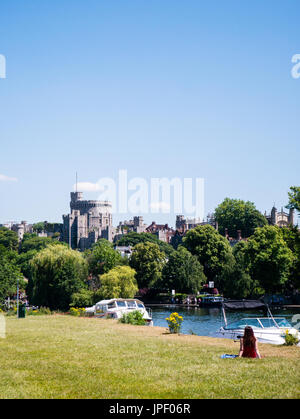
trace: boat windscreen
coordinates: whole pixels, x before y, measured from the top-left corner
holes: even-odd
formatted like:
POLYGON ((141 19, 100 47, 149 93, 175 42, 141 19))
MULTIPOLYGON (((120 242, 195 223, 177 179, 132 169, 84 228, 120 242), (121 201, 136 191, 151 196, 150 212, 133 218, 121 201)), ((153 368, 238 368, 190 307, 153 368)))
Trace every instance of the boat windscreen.
POLYGON ((127 301, 128 308, 135 308, 136 306, 136 305, 135 301, 127 301))
POLYGON ((226 330, 239 329, 243 329, 247 326, 250 326, 254 328, 259 328, 261 329, 262 327, 257 318, 244 318, 232 323, 227 325, 225 328, 226 330))
POLYGON ((117 306, 122 308, 126 307, 126 302, 124 301, 117 301, 117 306))
POLYGON ((287 327, 291 328, 292 327, 291 325, 286 318, 274 318, 275 321, 279 327, 287 327))

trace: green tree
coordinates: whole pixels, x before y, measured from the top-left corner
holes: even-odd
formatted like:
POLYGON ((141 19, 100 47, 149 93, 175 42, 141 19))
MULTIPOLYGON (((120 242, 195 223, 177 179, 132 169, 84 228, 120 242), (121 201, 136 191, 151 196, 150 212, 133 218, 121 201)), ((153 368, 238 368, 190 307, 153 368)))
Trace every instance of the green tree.
POLYGON ((283 227, 279 230, 284 240, 289 248, 292 252, 294 256, 294 262, 291 269, 290 277, 288 283, 290 289, 300 289, 300 232, 297 226, 290 226, 288 227, 283 227))
POLYGON ((233 253, 235 261, 229 268, 225 270, 224 275, 224 287, 223 291, 226 298, 237 298, 235 299, 257 297, 264 293, 260 286, 258 281, 255 281, 251 278, 248 267, 245 260, 245 250, 247 245, 245 241, 239 241, 233 248, 233 253))
POLYGON ((252 235, 257 227, 261 227, 267 224, 267 220, 256 208, 252 202, 235 199, 226 198, 215 210, 215 218, 218 223, 219 231, 224 236, 226 227, 228 230, 228 234, 232 237, 237 237, 237 231, 240 230, 243 237, 248 237, 252 235))
POLYGON ((116 242, 117 246, 130 246, 134 247, 136 244, 150 242, 158 245, 161 251, 165 253, 168 257, 174 250, 174 248, 169 244, 160 240, 154 235, 150 233, 144 233, 129 232, 129 233, 124 235, 121 239, 116 242))
POLYGON ((71 299, 70 306, 73 307, 80 307, 78 308, 84 307, 88 307, 93 305, 93 302, 94 292, 85 288, 83 288, 79 290, 79 291, 72 294, 71 299))
POLYGON ((163 266, 166 261, 166 255, 160 250, 158 245, 154 243, 148 242, 140 243, 134 246, 133 252, 129 263, 132 268, 136 271, 136 277, 139 289, 144 288, 149 288, 154 287, 157 281, 161 279, 162 272, 163 266))
POLYGON ((128 266, 117 266, 101 276, 101 287, 100 291, 103 299, 107 299, 116 298, 133 298, 138 290, 137 282, 135 278, 136 273, 134 269, 133 269, 128 266))
POLYGON ((16 294, 17 288, 17 283, 19 279, 19 283, 20 289, 25 288, 25 284, 23 280, 23 276, 20 271, 20 270, 13 260, 10 254, 2 251, 0 257, 0 306, 3 304, 6 297, 11 297, 16 294))
POLYGON ((249 272, 253 280, 258 282, 265 292, 281 292, 284 288, 285 283, 288 281, 294 261, 295 257, 284 240, 279 227, 275 226, 266 226, 261 228, 257 228, 254 234, 248 239, 244 254, 246 266, 248 266, 249 272))
POLYGON ((222 289, 223 285, 225 271, 231 267, 234 263, 234 259, 231 248, 227 240, 210 225, 205 225, 201 226, 197 226, 196 228, 189 230, 183 240, 183 244, 193 255, 197 256, 199 262, 204 268, 204 273, 208 280, 209 281, 214 281, 216 287, 222 289))
POLYGON ((87 252, 86 256, 88 263, 89 271, 92 275, 96 277, 103 274, 108 272, 113 268, 122 263, 122 257, 119 252, 115 251, 112 244, 107 240, 101 238, 98 242, 93 245, 91 250, 87 252))
POLYGON ((300 211, 300 186, 292 186, 291 188, 290 186, 290 191, 288 192, 289 202, 287 206, 287 208, 291 208, 296 209, 299 213, 300 211))
POLYGON ((30 293, 29 298, 32 303, 39 306, 45 306, 51 309, 59 309, 64 310, 68 309, 71 302, 71 298, 74 293, 78 292, 83 288, 87 287, 86 282, 88 271, 87 263, 82 254, 63 245, 52 245, 42 250, 35 255, 31 261, 32 274, 30 280, 33 286, 29 287, 30 293))
POLYGON ((2 245, 8 250, 12 250, 17 251, 18 249, 18 237, 17 233, 5 227, 0 227, 0 245, 2 245))
POLYGON ((39 233, 43 232, 44 230, 45 232, 45 222, 39 222, 34 224, 33 224, 32 228, 34 232, 39 233))
POLYGON ((196 256, 192 255, 185 247, 179 246, 177 251, 174 251, 170 256, 162 271, 161 287, 170 290, 174 289, 180 293, 195 293, 201 290, 202 286, 206 282, 206 278, 204 274, 202 265, 199 262, 196 256))
POLYGON ((60 242, 49 237, 41 237, 33 235, 30 235, 23 238, 20 248, 20 253, 26 253, 33 250, 38 251, 39 251, 45 248, 50 245, 62 245, 67 246, 67 244, 60 242))

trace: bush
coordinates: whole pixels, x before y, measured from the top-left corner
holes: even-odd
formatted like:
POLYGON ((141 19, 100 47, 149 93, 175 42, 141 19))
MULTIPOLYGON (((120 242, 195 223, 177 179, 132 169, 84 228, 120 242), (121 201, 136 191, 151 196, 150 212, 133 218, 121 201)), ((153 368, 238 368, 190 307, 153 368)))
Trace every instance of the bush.
POLYGON ((26 311, 27 316, 28 315, 50 315, 52 314, 51 310, 47 307, 40 307, 39 309, 31 307, 26 311))
POLYGON ((181 329, 181 325, 183 320, 183 317, 181 316, 176 312, 173 313, 169 316, 171 317, 166 318, 166 319, 168 323, 170 333, 179 333, 181 329))
POLYGON ((125 312, 120 320, 121 323, 123 323, 135 325, 145 325, 146 323, 146 322, 143 318, 143 314, 137 310, 127 314, 125 312))
POLYGON ((75 316, 85 316, 86 310, 85 312, 85 308, 79 308, 71 307, 69 311, 69 314, 75 316))
POLYGON ((289 331, 286 331, 285 336, 285 345, 290 346, 297 345, 299 341, 298 335, 296 336, 295 336, 291 334, 287 332, 289 331))

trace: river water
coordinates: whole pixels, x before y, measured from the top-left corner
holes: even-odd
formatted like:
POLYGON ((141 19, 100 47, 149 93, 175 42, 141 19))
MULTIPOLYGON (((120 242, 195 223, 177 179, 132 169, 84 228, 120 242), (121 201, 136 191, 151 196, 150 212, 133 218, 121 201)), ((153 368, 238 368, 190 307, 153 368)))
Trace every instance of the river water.
MULTIPOLYGON (((201 336, 213 336, 224 323, 222 312, 220 308, 206 308, 182 307, 169 305, 160 307, 148 306, 152 309, 153 319, 153 325, 168 328, 168 324, 166 319, 172 312, 176 312, 183 317, 181 333, 186 334, 195 334, 201 336)), ((230 323, 245 317, 263 317, 262 312, 248 311, 250 312, 226 312, 227 321, 230 323)), ((273 316, 285 317, 292 325, 292 316, 300 312, 299 311, 277 310, 272 311, 273 316)))

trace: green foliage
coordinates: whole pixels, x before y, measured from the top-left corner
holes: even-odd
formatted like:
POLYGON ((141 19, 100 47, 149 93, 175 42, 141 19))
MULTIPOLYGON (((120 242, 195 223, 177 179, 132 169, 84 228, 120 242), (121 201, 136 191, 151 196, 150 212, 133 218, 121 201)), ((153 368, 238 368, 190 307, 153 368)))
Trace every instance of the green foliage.
POLYGON ((100 275, 104 274, 108 272, 113 268, 122 263, 122 258, 119 252, 115 251, 112 244, 107 240, 101 238, 98 242, 93 245, 91 250, 85 253, 89 268, 89 272, 96 277, 100 275))
POLYGON ((69 311, 69 314, 73 316, 80 317, 84 317, 86 313, 85 308, 77 307, 71 307, 69 311))
POLYGON ((174 334, 175 333, 180 333, 181 328, 183 320, 183 317, 181 316, 176 312, 172 313, 171 314, 168 318, 165 319, 167 320, 170 333, 174 334))
POLYGON ((12 231, 11 230, 4 227, 0 227, 0 245, 2 245, 8 250, 17 251, 18 249, 18 236, 16 232, 12 231))
POLYGON ((164 288, 170 290, 174 289, 180 293, 196 293, 201 290, 202 286, 207 281, 203 271, 203 268, 196 256, 192 255, 187 249, 182 246, 179 246, 177 251, 174 251, 170 256, 167 262, 164 266, 162 272, 161 288, 164 288))
POLYGON ((55 245, 66 246, 68 245, 48 237, 42 237, 31 235, 30 236, 23 239, 20 248, 20 253, 26 253, 33 250, 38 252, 39 251, 46 248, 47 246, 51 245, 55 245))
POLYGON ((283 227, 279 230, 282 235, 283 239, 286 243, 289 248, 293 253, 294 257, 294 261, 292 266, 288 283, 289 287, 293 289, 300 289, 300 230, 296 227, 291 225, 288 227, 283 227))
POLYGON ((248 237, 252 235, 257 227, 262 227, 267 224, 267 220, 256 208, 252 202, 235 199, 226 198, 215 210, 215 216, 218 223, 219 231, 224 236, 226 227, 228 230, 229 236, 233 237, 237 237, 237 230, 241 230, 242 237, 248 237))
POLYGON ((258 282, 263 289, 268 293, 280 292, 288 280, 295 261, 295 257, 287 245, 283 238, 279 227, 275 226, 266 226, 261 228, 256 229, 254 235, 250 237, 244 251, 244 259, 248 270, 253 280, 258 282))
POLYGON ((138 290, 137 283, 135 277, 135 270, 127 266, 117 266, 109 271, 109 272, 101 276, 101 285, 100 292, 103 299, 120 298, 133 298, 138 290))
POLYGON ((160 250, 158 245, 154 243, 148 242, 143 243, 139 243, 135 246, 129 263, 132 268, 136 270, 136 277, 139 289, 147 287, 155 287, 157 282, 161 279, 162 272, 163 266, 166 261, 166 255, 162 252, 160 250))
POLYGON ((79 291, 72 294, 71 299, 70 306, 73 307, 88 307, 93 305, 93 302, 94 292, 85 288, 84 288, 79 290, 79 291))
POLYGON ((224 279, 223 277, 226 270, 230 269, 234 263, 234 259, 231 248, 227 240, 210 225, 202 225, 188 231, 183 240, 183 246, 187 248, 191 253, 197 257, 199 262, 204 268, 204 273, 208 280, 209 281, 214 281, 217 288, 222 288, 224 279))
POLYGON ((290 188, 290 192, 288 192, 289 202, 289 203, 287 206, 287 208, 291 208, 296 209, 299 213, 300 211, 300 186, 293 186, 291 187, 290 188))
POLYGON ((143 318, 143 314, 139 311, 137 310, 135 310, 129 313, 124 313, 122 317, 121 317, 119 321, 122 323, 130 324, 135 325, 145 325, 146 323, 145 319, 143 318))
POLYGON ((224 273, 224 284, 223 293, 225 297, 230 298, 237 298, 235 299, 257 297, 264 293, 262 289, 261 289, 258 281, 254 281, 250 275, 248 267, 245 260, 245 256, 246 242, 241 241, 233 247, 233 253, 235 260, 234 264, 229 267, 229 269, 226 269, 224 273))
POLYGON ((3 253, 0 258, 0 305, 6 297, 11 296, 15 294, 17 290, 17 283, 19 279, 19 285, 21 289, 25 287, 25 283, 23 280, 23 276, 19 268, 10 257, 9 251, 7 254, 3 253))
POLYGON ((298 344, 299 340, 298 336, 295 336, 291 334, 287 331, 286 332, 284 336, 285 340, 285 345, 288 346, 293 346, 298 344))
POLYGON ((45 231, 45 222, 40 222, 33 224, 33 231, 37 233, 41 233, 41 232, 45 231))
POLYGON ((36 254, 30 262, 32 270, 32 283, 30 299, 34 305, 49 307, 51 310, 55 309, 64 310, 68 309, 71 302, 72 295, 87 286, 85 282, 88 272, 87 263, 82 255, 78 252, 70 249, 63 245, 56 245, 54 246, 49 246, 36 254))
POLYGON ((37 316, 44 315, 49 315, 53 314, 49 308, 45 307, 40 307, 39 309, 31 308, 30 307, 27 311, 26 309, 26 314, 29 315, 37 316))
POLYGON ((116 246, 130 246, 134 247, 136 245, 140 243, 144 243, 148 242, 152 243, 157 244, 161 252, 163 252, 168 256, 174 251, 173 247, 167 243, 160 240, 154 235, 150 233, 142 233, 130 232, 122 237, 116 244, 118 245, 116 246))

